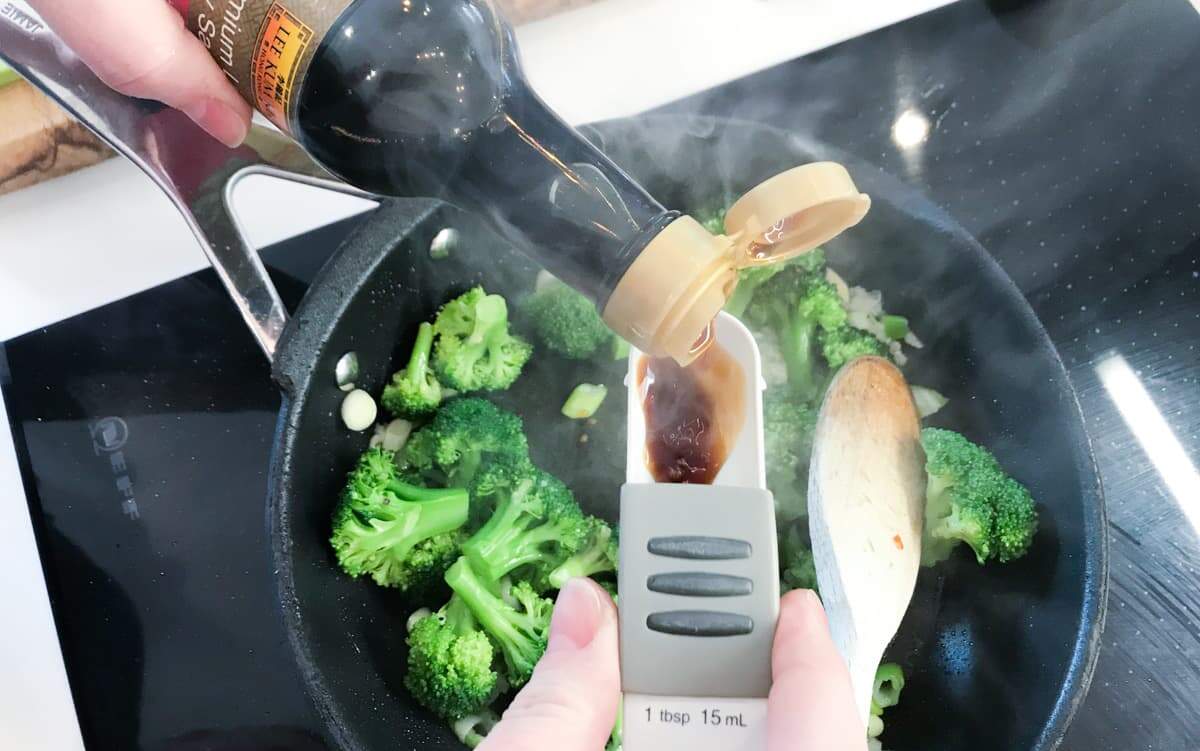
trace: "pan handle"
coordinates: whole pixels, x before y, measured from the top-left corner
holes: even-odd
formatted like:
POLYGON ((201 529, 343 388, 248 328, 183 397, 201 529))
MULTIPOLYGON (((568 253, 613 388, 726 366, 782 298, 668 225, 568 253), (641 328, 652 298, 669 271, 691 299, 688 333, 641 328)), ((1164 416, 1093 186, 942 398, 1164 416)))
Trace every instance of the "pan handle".
POLYGON ((98 79, 23 1, 9 0, 0 16, 0 58, 114 149, 143 170, 167 196, 182 215, 268 359, 273 359, 288 314, 256 251, 250 247, 232 208, 231 197, 234 187, 248 175, 261 174, 367 198, 376 198, 336 180, 289 139, 269 129, 255 125, 243 146, 230 151, 180 113, 153 102, 131 98, 115 92, 98 79))

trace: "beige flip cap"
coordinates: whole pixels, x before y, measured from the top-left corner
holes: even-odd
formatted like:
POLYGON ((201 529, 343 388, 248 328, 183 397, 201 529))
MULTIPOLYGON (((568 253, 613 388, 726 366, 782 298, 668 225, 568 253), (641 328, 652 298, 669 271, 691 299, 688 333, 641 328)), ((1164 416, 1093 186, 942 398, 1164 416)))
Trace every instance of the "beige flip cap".
POLYGON ((655 356, 670 356, 685 366, 707 347, 710 324, 737 285, 737 269, 779 262, 808 251, 860 222, 870 207, 870 198, 858 191, 848 172, 839 163, 821 162, 793 168, 768 179, 741 197, 728 211, 723 222, 727 235, 713 236, 689 215, 676 219, 649 242, 618 283, 602 314, 610 328, 641 350, 655 356))

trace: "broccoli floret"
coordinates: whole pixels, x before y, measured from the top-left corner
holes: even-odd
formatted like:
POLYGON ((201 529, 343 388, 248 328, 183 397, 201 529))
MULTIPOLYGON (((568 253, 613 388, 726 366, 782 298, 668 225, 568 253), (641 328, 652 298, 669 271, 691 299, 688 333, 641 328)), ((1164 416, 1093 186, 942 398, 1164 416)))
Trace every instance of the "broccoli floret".
POLYGON ((394 415, 412 419, 432 414, 436 410, 442 399, 442 387, 430 368, 429 360, 433 341, 433 326, 427 322, 419 325, 418 334, 406 367, 393 375, 390 383, 384 389, 381 399, 383 406, 394 415))
POLYGON ((808 589, 816 591, 818 586, 813 553, 806 523, 800 522, 790 524, 782 528, 779 535, 779 555, 781 570, 780 580, 782 593, 797 589, 808 589))
POLYGON ((528 459, 528 444, 520 418, 477 396, 452 399, 439 409, 430 423, 415 432, 405 445, 402 458, 406 470, 417 473, 432 484, 454 487, 470 487, 484 462, 509 457, 519 460, 528 459))
POLYGON ((458 391, 495 390, 507 389, 517 378, 532 352, 531 344, 509 331, 507 305, 503 297, 486 293, 482 287, 476 287, 443 305, 434 324, 436 339, 433 362, 435 370, 443 383, 458 391))
POLYGON ((827 262, 825 251, 822 247, 817 247, 786 261, 788 265, 809 273, 817 274, 824 278, 827 262))
POLYGON ((724 310, 737 317, 742 317, 758 289, 766 282, 784 270, 790 268, 806 273, 824 273, 826 261, 823 249, 819 247, 787 261, 746 268, 739 271, 737 285, 732 295, 728 298, 724 310))
POLYGON ((799 399, 812 401, 817 395, 819 384, 816 360, 813 353, 817 332, 837 329, 845 324, 846 311, 836 289, 822 274, 798 264, 790 264, 786 268, 763 283, 758 289, 746 311, 747 316, 753 323, 770 328, 777 336, 787 366, 788 384, 799 399))
POLYGON ((945 559, 959 542, 966 542, 973 550, 980 565, 995 558, 1005 563, 1025 554, 1036 531, 1038 518, 1033 498, 1025 487, 1007 475, 990 452, 953 431, 936 428, 925 428, 920 436, 926 455, 927 486, 922 562, 931 565, 945 559))
POLYGON ((767 471, 767 485, 774 497, 777 519, 782 523, 807 515, 807 493, 808 469, 817 417, 816 410, 783 389, 769 389, 765 395, 763 414, 765 455, 767 471))
POLYGON ((888 356, 887 347, 872 335, 847 324, 844 324, 821 332, 819 338, 822 354, 831 371, 835 371, 857 357, 869 355, 888 356))
POLYGON ((1037 529, 1038 517, 1035 503, 1028 489, 1022 484, 1006 475, 1000 483, 993 496, 996 511, 993 535, 997 558, 1001 563, 1011 561, 1023 556, 1027 553, 1037 529))
POLYGON ((510 595, 516 605, 510 605, 493 591, 489 583, 480 577, 465 557, 460 559, 447 570, 446 581, 454 592, 468 607, 478 623, 499 649, 504 659, 507 679, 512 687, 517 688, 527 682, 537 661, 545 651, 553 605, 552 601, 541 597, 525 582, 518 583, 511 588, 510 595))
POLYGON ((373 447, 363 454, 349 477, 333 516, 333 532, 330 540, 341 568, 352 577, 368 574, 378 584, 405 590, 433 583, 458 555, 461 538, 460 529, 468 519, 469 500, 465 490, 427 488, 401 482, 393 452, 373 447))
POLYGON ((526 580, 544 581, 548 573, 584 546, 592 530, 569 489, 556 477, 532 467, 523 477, 514 472, 510 474, 511 484, 489 480, 486 487, 475 486, 476 502, 486 502, 494 499, 495 509, 490 518, 463 546, 464 553, 479 574, 490 581, 496 581, 521 567, 530 567, 526 580))
POLYGON ((587 541, 583 547, 552 570, 548 576, 548 584, 555 589, 561 589, 569 579, 579 577, 589 577, 604 573, 616 571, 618 563, 618 540, 612 527, 603 520, 593 517, 586 517, 587 541))
POLYGON ((408 636, 408 669, 404 684, 419 702, 443 718, 454 720, 477 712, 487 704, 496 688, 498 675, 492 670, 494 649, 486 633, 479 628, 470 610, 460 597, 454 596, 441 610, 416 622, 408 636))
POLYGON ((539 341, 552 351, 571 359, 586 359, 612 340, 614 335, 604 322, 595 305, 578 291, 559 281, 555 281, 525 299, 521 307, 539 341))
POLYGON ((525 478, 532 478, 538 471, 529 458, 515 455, 502 455, 490 458, 487 463, 475 477, 470 486, 471 505, 469 529, 476 531, 486 523, 493 514, 498 500, 525 478))

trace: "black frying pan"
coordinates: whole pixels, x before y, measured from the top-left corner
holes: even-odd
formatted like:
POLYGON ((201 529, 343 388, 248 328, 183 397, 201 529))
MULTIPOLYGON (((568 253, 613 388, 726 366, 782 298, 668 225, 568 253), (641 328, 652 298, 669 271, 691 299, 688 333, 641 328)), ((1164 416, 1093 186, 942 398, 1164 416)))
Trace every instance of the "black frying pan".
MULTIPOLYGON (((909 316, 926 345, 905 371, 913 382, 936 387, 952 400, 934 422, 960 429, 989 446, 1041 502, 1042 528, 1028 557, 1011 564, 980 567, 964 554, 921 576, 912 606, 889 656, 905 665, 909 678, 902 703, 887 716, 886 746, 897 751, 1050 749, 1056 746, 1089 683, 1104 611, 1107 554, 1103 500, 1078 404, 1058 354, 1018 290, 980 246, 946 215, 898 182, 865 164, 774 129, 750 123, 665 116, 605 122, 588 133, 668 206, 687 208, 717 204, 784 168, 819 159, 842 161, 875 204, 860 226, 827 246, 832 264, 852 283, 884 289, 889 309, 909 316)), ((395 593, 340 574, 328 546, 329 515, 345 475, 368 438, 345 430, 337 414, 342 395, 333 378, 335 362, 347 350, 359 353, 361 386, 376 394, 407 353, 418 322, 430 318, 441 302, 475 282, 515 300, 531 290, 537 268, 496 241, 472 217, 446 206, 420 200, 387 203, 348 240, 319 276, 280 340, 273 374, 285 393, 273 463, 270 514, 283 615, 306 682, 335 746, 349 750, 458 748, 446 726, 416 705, 404 690, 406 617, 414 605, 395 593), (444 226, 459 229, 463 240, 449 259, 431 260, 427 248, 444 226)), ((624 468, 622 364, 569 364, 547 354, 535 358, 513 389, 494 398, 524 416, 535 461, 567 481, 589 511, 613 519, 624 468), (600 379, 611 387, 597 426, 582 427, 557 413, 573 384, 600 379)))

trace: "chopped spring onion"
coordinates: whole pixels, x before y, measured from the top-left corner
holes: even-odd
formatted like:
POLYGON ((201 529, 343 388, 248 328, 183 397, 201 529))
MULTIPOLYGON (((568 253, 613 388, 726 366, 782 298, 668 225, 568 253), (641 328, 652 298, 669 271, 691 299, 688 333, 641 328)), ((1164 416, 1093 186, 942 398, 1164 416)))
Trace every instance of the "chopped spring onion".
POLYGON ((905 338, 909 331, 908 321, 905 317, 897 315, 885 314, 882 318, 883 329, 886 336, 891 339, 896 340, 901 340, 905 338))
POLYGON ((499 717, 492 710, 485 708, 478 713, 466 716, 452 723, 453 731, 460 741, 469 748, 474 748, 479 745, 490 731, 499 721, 499 717))
POLYGON ((592 417, 601 405, 607 394, 607 386, 601 385, 584 383, 576 386, 567 399, 562 408, 562 414, 573 419, 586 419, 592 417))
POLYGON ((355 389, 346 394, 341 405, 341 417, 347 428, 353 431, 360 432, 370 428, 375 422, 378 412, 378 408, 373 398, 365 391, 361 389, 355 389))
POLYGON ((611 349, 613 360, 620 360, 628 357, 630 352, 631 346, 628 342, 618 335, 613 334, 611 349))
POLYGON ((878 666, 873 683, 872 702, 882 710, 894 706, 898 703, 902 691, 905 685, 905 678, 901 667, 895 663, 885 663, 878 666))

